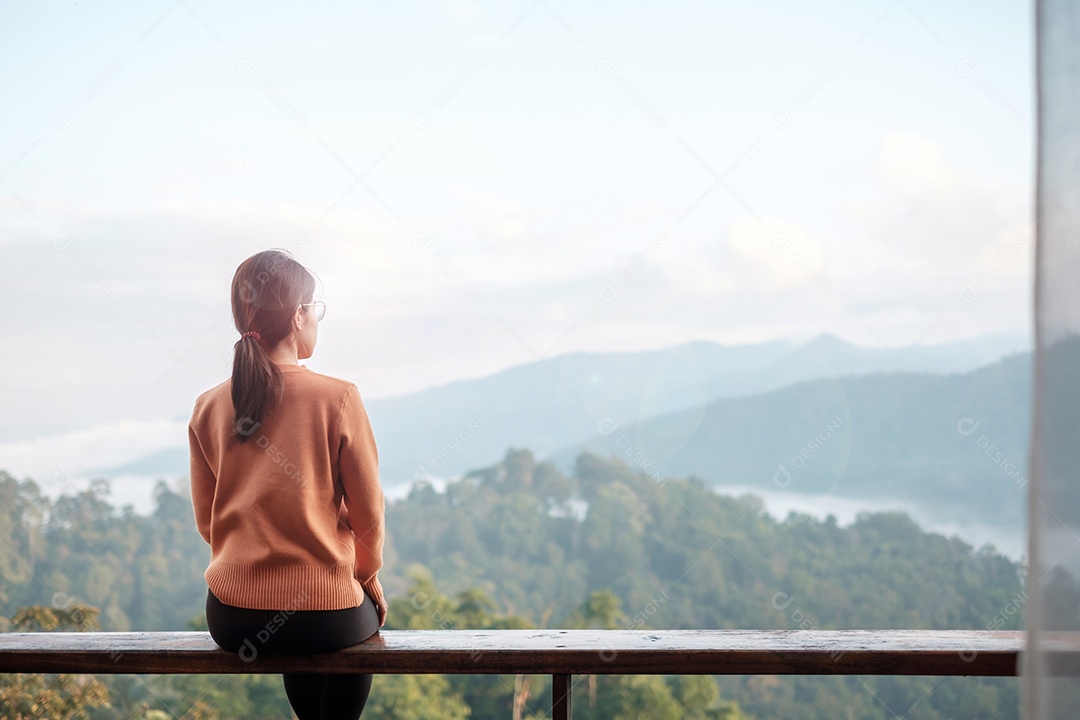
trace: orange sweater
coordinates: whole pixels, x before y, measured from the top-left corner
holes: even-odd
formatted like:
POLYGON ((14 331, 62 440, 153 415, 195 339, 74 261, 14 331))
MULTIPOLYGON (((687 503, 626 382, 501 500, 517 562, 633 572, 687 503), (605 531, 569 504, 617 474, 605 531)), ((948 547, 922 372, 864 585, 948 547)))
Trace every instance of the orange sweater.
POLYGON ((283 376, 283 396, 276 410, 252 431, 243 445, 229 438, 235 424, 230 378, 197 397, 189 427, 191 497, 198 531, 211 548, 211 560, 204 574, 209 589, 225 604, 252 609, 327 610, 354 607, 364 602, 361 587, 376 602, 383 598, 376 572, 381 568, 384 537, 384 496, 378 480, 378 457, 375 439, 357 387, 351 382, 313 372, 302 365, 277 364, 283 376))

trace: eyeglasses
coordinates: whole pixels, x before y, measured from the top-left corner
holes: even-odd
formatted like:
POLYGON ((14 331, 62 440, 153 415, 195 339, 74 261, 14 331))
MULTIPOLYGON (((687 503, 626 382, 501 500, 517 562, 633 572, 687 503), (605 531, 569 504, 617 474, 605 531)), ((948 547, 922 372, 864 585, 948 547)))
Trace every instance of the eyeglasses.
POLYGON ((326 307, 325 302, 320 301, 316 301, 311 303, 301 304, 301 307, 313 307, 315 312, 316 321, 321 321, 325 315, 326 307))

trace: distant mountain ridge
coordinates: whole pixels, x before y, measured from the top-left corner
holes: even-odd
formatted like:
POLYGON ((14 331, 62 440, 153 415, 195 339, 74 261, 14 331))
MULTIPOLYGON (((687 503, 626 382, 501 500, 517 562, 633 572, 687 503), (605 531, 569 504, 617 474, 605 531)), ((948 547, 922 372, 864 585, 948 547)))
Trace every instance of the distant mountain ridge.
POLYGON ((565 468, 581 450, 635 466, 662 482, 667 475, 694 476, 717 488, 731 486, 767 491, 776 489, 829 497, 906 501, 940 511, 942 518, 1020 528, 1023 523, 1027 481, 1031 391, 1031 353, 1019 353, 963 374, 883 373, 804 381, 754 396, 721 398, 701 407, 625 423, 615 418, 591 438, 543 458, 565 468))
MULTIPOLYGON (((701 408, 718 399, 751 396, 809 380, 887 372, 957 373, 991 364, 1024 343, 1015 336, 993 335, 937 346, 911 346, 897 349, 859 347, 827 333, 804 343, 780 340, 740 345, 724 345, 698 340, 660 349, 635 352, 576 352, 511 367, 483 378, 457 381, 398 397, 365 399, 380 449, 380 470, 385 486, 406 484, 418 476, 454 477, 488 464, 512 446, 531 447, 542 457, 593 438, 601 418, 619 418, 626 422, 642 422, 692 408, 701 408)), ((151 454, 123 465, 92 468, 95 473, 105 476, 154 474, 170 477, 188 473, 187 448, 183 446, 151 454)), ((373 388, 361 388, 362 395, 373 395, 373 388)))
POLYGON ((389 484, 412 480, 418 473, 446 477, 457 476, 501 456, 509 446, 531 447, 542 457, 597 434, 597 423, 604 417, 635 418, 639 421, 690 408, 700 407, 720 398, 755 395, 807 380, 888 372, 958 373, 994 363, 1018 345, 1016 338, 993 336, 942 346, 916 346, 891 350, 858 347, 829 334, 801 344, 785 341, 729 346, 699 340, 659 350, 625 353, 573 353, 509 368, 486 378, 451 383, 401 397, 366 401, 379 443, 383 476, 389 484))

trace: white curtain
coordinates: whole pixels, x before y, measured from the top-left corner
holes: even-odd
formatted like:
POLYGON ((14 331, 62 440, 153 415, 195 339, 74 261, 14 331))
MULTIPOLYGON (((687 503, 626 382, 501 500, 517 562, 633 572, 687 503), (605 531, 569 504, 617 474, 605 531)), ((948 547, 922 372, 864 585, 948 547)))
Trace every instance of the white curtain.
POLYGON ((1034 404, 1030 462, 1027 645, 1022 668, 1025 719, 1080 719, 1080 655, 1069 650, 1080 636, 1080 439, 1080 2, 1076 0, 1036 0, 1037 95, 1038 99, 1036 208, 1034 404))

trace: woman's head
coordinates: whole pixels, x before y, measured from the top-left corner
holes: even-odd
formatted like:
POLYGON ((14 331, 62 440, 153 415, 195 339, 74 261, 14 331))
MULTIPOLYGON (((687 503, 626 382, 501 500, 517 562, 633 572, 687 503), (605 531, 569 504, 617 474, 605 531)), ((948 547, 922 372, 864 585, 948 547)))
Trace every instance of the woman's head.
POLYGON ((232 381, 232 397, 236 416, 235 439, 244 442, 274 409, 281 397, 282 376, 268 353, 283 342, 295 343, 298 358, 311 357, 317 337, 317 325, 314 308, 307 304, 312 302, 315 289, 315 281, 311 274, 285 251, 269 250, 255 254, 241 263, 234 274, 231 291, 232 312, 235 326, 242 335, 254 331, 257 335, 242 336, 235 345, 232 381))

